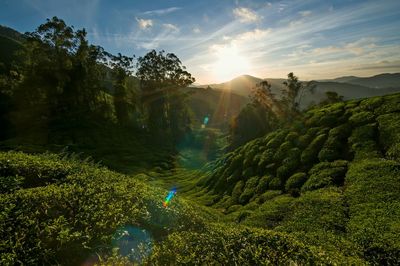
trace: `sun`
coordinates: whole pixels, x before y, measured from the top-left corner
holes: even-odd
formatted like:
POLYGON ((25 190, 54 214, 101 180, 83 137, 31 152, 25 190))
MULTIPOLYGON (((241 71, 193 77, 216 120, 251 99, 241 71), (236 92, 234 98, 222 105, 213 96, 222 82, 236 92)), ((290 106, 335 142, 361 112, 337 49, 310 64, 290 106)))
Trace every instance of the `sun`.
POLYGON ((249 73, 250 67, 248 60, 242 55, 241 55, 236 46, 223 46, 221 47, 217 47, 214 49, 217 60, 212 67, 213 73, 218 81, 221 82, 230 80, 240 75, 247 74, 249 73))

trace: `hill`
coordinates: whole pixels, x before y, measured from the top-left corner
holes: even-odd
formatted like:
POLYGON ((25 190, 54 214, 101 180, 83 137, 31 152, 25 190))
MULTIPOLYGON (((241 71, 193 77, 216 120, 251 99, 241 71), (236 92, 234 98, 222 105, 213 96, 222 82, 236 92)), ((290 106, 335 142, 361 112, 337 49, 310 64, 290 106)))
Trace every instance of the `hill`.
POLYGON ((400 93, 381 97, 349 101, 311 110, 305 113, 304 118, 288 128, 282 129, 250 142, 232 152, 227 154, 209 166, 210 172, 197 183, 197 194, 207 204, 223 211, 227 216, 238 223, 289 233, 311 245, 323 246, 328 250, 341 250, 341 255, 350 256, 356 255, 341 248, 346 246, 370 263, 393 265, 399 262, 399 243, 398 239, 400 219, 400 199, 399 195, 400 173, 400 93))
POLYGON ((104 265, 138 262, 155 265, 185 264, 274 265, 298 264, 302 265, 315 264, 362 265, 366 264, 395 265, 399 263, 400 185, 400 116, 400 93, 381 97, 348 101, 310 110, 304 114, 304 118, 285 128, 250 142, 230 153, 224 155, 200 171, 189 171, 178 168, 158 173, 147 170, 143 174, 128 176, 111 171, 88 160, 79 160, 71 155, 31 155, 15 152, 0 153, 0 176, 1 202, 0 230, 2 234, 0 250, 2 264, 69 264, 96 263, 104 265), (178 192, 167 208, 161 204, 171 187, 178 192))
MULTIPOLYGON (((308 107, 312 103, 317 104, 326 98, 325 92, 330 91, 336 92, 340 95, 344 96, 345 100, 364 98, 389 94, 400 91, 400 74, 383 74, 365 78, 360 78, 352 76, 342 77, 336 79, 330 80, 311 81, 310 85, 315 85, 314 94, 308 93, 305 94, 301 103, 301 107, 304 108, 308 107)), ((251 89, 263 79, 247 75, 243 75, 225 83, 209 85, 213 88, 225 91, 230 91, 233 93, 246 97, 251 93, 251 89)), ((273 79, 265 78, 271 85, 272 92, 279 97, 281 95, 281 91, 284 87, 283 83, 286 79, 273 79)), ((207 87, 208 85, 204 85, 200 87, 207 87)))
POLYGON ((308 106, 313 103, 318 103, 326 98, 326 92, 333 91, 337 93, 342 96, 344 100, 358 99, 376 96, 381 96, 394 93, 400 91, 400 86, 395 87, 391 88, 382 88, 378 89, 355 84, 327 81, 323 82, 319 81, 311 81, 309 84, 315 86, 314 93, 311 93, 307 91, 305 93, 301 104, 303 108, 308 106))
MULTIPOLYGON (((120 249, 123 255, 132 248, 138 248, 138 243, 150 245, 169 234, 180 231, 204 227, 204 218, 198 215, 199 208, 195 211, 184 199, 174 199, 174 206, 167 209, 162 207, 161 202, 167 191, 148 186, 142 181, 110 171, 87 160, 80 161, 70 157, 46 154, 34 156, 15 152, 2 153, 0 155, 0 200, 1 204, 0 229, 2 236, 0 243, 0 260, 2 265, 29 264, 43 265, 58 264, 79 265, 83 263, 92 263, 112 254, 112 249, 120 249), (135 239, 141 236, 141 242, 135 239)), ((143 246, 143 253, 137 252, 132 259, 139 261, 145 255, 149 255, 149 246, 143 246)))
POLYGON ((400 83, 400 73, 384 73, 382 74, 377 75, 370 77, 355 77, 353 76, 334 79, 334 81, 342 82, 363 86, 373 88, 398 88, 400 83))

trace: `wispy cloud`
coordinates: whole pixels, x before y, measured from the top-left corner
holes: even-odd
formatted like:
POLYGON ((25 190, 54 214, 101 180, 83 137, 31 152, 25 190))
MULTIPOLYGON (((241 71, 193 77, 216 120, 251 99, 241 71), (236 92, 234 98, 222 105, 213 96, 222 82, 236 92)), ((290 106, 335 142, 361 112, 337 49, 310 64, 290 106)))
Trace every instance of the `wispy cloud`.
POLYGON ((146 11, 141 14, 148 15, 163 15, 171 13, 179 10, 183 8, 180 7, 171 7, 169 8, 153 10, 146 11))
POLYGON ((198 34, 201 32, 200 28, 198 27, 194 27, 193 29, 193 33, 198 34))
POLYGON ((257 13, 252 10, 248 8, 243 7, 239 7, 234 9, 233 10, 233 14, 242 22, 248 23, 249 22, 255 22, 261 19, 261 18, 257 13))
POLYGON ((140 28, 141 29, 147 29, 152 27, 153 25, 153 21, 150 19, 146 19, 136 18, 136 22, 137 21, 140 28))
POLYGON ((302 17, 306 17, 311 15, 312 13, 313 12, 309 10, 306 10, 298 12, 302 17))
POLYGON ((163 23, 163 27, 168 30, 171 31, 175 32, 179 32, 179 28, 175 25, 169 23, 165 23, 164 25, 163 23))

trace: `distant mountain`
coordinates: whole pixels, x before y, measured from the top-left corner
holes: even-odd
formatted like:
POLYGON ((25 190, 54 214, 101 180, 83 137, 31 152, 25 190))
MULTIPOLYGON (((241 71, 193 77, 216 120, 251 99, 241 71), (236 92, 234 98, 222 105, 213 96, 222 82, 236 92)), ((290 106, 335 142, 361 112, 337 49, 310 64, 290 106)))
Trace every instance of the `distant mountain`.
POLYGON ((333 79, 322 80, 324 81, 328 81, 343 82, 345 83, 351 80, 359 78, 355 76, 345 76, 343 77, 336 78, 332 80, 333 79))
POLYGON ((318 103, 326 98, 326 92, 333 91, 344 97, 344 100, 357 99, 376 96, 381 96, 394 93, 400 91, 400 86, 396 88, 384 88, 378 89, 359 85, 340 82, 326 81, 327 82, 315 81, 311 81, 310 85, 316 86, 313 94, 306 91, 302 99, 302 107, 306 107, 313 103, 318 103))
POLYGON ((197 87, 201 87, 205 88, 209 86, 210 87, 214 89, 223 90, 227 90, 234 93, 247 97, 251 91, 251 90, 254 86, 262 81, 262 79, 253 76, 247 75, 242 75, 227 82, 216 84, 202 85, 197 87))
MULTIPOLYGON (((314 92, 313 94, 306 92, 303 96, 301 106, 303 109, 313 103, 318 103, 326 98, 326 91, 333 91, 343 96, 345 100, 363 98, 367 97, 378 96, 394 93, 400 91, 400 73, 396 74, 382 74, 371 77, 362 78, 353 76, 346 76, 328 80, 311 81, 310 84, 315 86, 314 92)), ((250 94, 252 89, 260 82, 263 80, 267 80, 271 85, 272 92, 278 97, 281 95, 281 91, 284 87, 283 83, 286 79, 263 79, 248 75, 244 75, 233 79, 230 81, 218 84, 204 85, 199 87, 205 87, 209 86, 214 89, 227 91, 246 97, 250 94)))
POLYGON ((370 77, 344 77, 336 79, 335 80, 335 81, 348 83, 367 87, 376 88, 390 88, 388 87, 395 88, 399 88, 400 86, 400 73, 392 73, 394 74, 387 73, 383 73, 385 74, 381 74, 370 77))

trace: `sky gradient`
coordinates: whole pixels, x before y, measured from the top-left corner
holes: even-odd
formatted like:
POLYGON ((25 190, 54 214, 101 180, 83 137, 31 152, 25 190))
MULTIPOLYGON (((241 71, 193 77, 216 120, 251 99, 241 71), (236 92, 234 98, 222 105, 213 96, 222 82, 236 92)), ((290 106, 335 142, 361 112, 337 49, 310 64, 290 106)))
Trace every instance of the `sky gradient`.
POLYGON ((213 83, 225 81, 241 74, 248 74, 263 78, 284 78, 288 72, 293 72, 304 80, 330 78, 349 75, 368 76, 380 73, 389 73, 400 72, 400 0, 362 1, 251 1, 205 0, 197 1, 175 0, 142 1, 136 0, 109 1, 103 0, 0 0, 0 24, 11 27, 21 32, 32 31, 47 18, 57 16, 76 28, 85 28, 92 43, 103 46, 109 52, 140 56, 153 49, 175 53, 200 84, 213 83))

